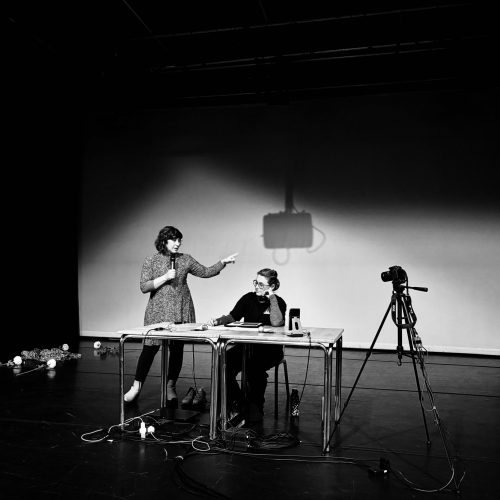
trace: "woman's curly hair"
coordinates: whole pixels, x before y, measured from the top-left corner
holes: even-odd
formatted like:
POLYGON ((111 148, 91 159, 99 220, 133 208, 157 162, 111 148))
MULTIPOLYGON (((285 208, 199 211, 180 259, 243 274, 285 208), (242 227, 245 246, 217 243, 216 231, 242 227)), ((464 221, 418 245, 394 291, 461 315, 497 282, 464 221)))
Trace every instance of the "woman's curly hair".
POLYGON ((155 246, 158 252, 164 255, 168 254, 167 249, 167 240, 171 240, 182 239, 183 237, 182 233, 176 228, 172 226, 165 226, 160 230, 158 235, 155 241, 155 246))

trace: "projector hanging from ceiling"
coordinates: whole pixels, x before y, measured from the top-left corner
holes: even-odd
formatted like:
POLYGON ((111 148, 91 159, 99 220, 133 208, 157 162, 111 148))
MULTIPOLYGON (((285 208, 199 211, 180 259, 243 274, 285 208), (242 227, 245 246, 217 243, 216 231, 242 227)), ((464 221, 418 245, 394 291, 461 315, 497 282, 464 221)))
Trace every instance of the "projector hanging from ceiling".
POLYGON ((313 230, 311 214, 304 212, 297 213, 285 212, 273 213, 265 215, 263 219, 264 237, 264 244, 265 248, 308 248, 312 246, 313 242, 312 230, 313 230))
POLYGON ((303 211, 298 213, 293 205, 292 192, 292 188, 289 177, 287 177, 285 200, 285 212, 271 213, 264 216, 263 221, 263 228, 264 246, 271 249, 282 248, 308 248, 312 246, 313 242, 313 227, 311 214, 303 211))

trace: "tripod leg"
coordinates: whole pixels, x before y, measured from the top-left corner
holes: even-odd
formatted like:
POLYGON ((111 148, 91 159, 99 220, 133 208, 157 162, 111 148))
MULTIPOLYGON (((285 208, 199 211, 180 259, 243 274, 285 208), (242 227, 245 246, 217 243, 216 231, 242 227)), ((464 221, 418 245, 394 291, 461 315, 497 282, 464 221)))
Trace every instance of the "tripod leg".
MULTIPOLYGON (((435 421, 438 427, 448 463, 452 472, 452 478, 455 490, 459 494, 459 484, 456 479, 455 472, 454 460, 450 453, 446 435, 442 427, 441 421, 434 402, 432 392, 426 373, 424 361, 415 341, 417 333, 414 327, 410 327, 407 331, 410 349, 419 397, 420 404, 424 422, 427 439, 427 446, 431 446, 425 414, 421 389, 419 381, 418 372, 416 366, 415 356, 417 356, 423 377, 431 402, 435 421)), ((409 319, 408 309, 405 302, 401 301, 406 312, 408 323, 409 319)))
POLYGON ((407 332, 411 357, 414 371, 415 377, 418 393, 419 401, 426 434, 427 441, 426 443, 428 447, 431 445, 425 412, 423 404, 423 398, 415 359, 415 354, 413 346, 413 338, 409 329, 407 332))
MULTIPOLYGON (((416 333, 413 327, 407 325, 407 332, 410 354, 412 361, 415 379, 418 393, 419 401, 427 439, 426 443, 428 447, 431 445, 425 412, 423 404, 423 398, 416 365, 414 345, 414 336, 416 333)), ((411 319, 404 296, 399 295, 398 298, 398 308, 402 313, 402 317, 405 323, 409 325, 411 319)))
MULTIPOLYGON (((402 366, 402 358, 404 350, 403 351, 402 338, 402 330, 403 330, 401 321, 399 321, 397 325, 397 335, 398 341, 397 348, 398 362, 398 366, 402 366)), ((401 301, 398 294, 397 307, 397 317, 400 318, 402 317, 402 299, 401 301)))
POLYGON ((392 301, 391 301, 386 311, 370 347, 367 353, 364 361, 360 369, 353 385, 350 391, 339 417, 335 422, 334 427, 324 448, 322 452, 323 455, 326 454, 328 449, 329 449, 330 443, 341 421, 343 415, 360 378, 366 364, 373 350, 375 344, 385 322, 390 310, 392 305, 392 301))

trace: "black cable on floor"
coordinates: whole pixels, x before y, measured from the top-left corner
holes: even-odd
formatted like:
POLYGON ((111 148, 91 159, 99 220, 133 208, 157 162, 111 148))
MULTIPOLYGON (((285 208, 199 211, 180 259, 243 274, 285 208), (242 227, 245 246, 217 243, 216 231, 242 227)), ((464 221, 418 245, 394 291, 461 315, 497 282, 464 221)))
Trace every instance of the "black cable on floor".
POLYGON ((218 492, 217 491, 206 486, 190 477, 185 471, 183 467, 184 463, 189 457, 194 455, 194 453, 189 453, 183 456, 178 456, 175 458, 174 473, 175 475, 174 480, 178 485, 180 487, 193 494, 222 500, 230 500, 230 498, 223 494, 218 492))
POLYGON ((299 405, 301 403, 306 384, 308 375, 309 364, 310 360, 311 350, 312 346, 311 345, 311 338, 310 333, 308 333, 309 343, 307 359, 304 381, 301 393, 299 399, 299 405))

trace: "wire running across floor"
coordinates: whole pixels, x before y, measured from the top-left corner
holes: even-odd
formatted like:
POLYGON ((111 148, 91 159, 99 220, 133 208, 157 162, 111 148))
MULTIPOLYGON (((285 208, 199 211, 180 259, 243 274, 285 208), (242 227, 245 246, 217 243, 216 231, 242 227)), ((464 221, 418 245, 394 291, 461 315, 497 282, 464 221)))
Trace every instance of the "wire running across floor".
MULTIPOLYGON (((18 376, 25 368, 0 366, 2 393, 0 416, 2 498, 73 498, 174 498, 182 500, 200 497, 243 500, 275 498, 281 494, 288 499, 317 498, 363 499, 368 498, 400 499, 429 498, 496 499, 496 482, 500 459, 500 360, 496 357, 429 353, 426 358, 426 369, 456 463, 460 495, 445 486, 449 478, 448 460, 432 416, 432 408, 428 408, 431 446, 427 447, 411 360, 398 367, 396 354, 386 351, 373 351, 346 411, 329 454, 322 454, 321 426, 323 379, 323 360, 320 352, 286 348, 290 387, 302 394, 298 417, 289 416, 284 380, 279 380, 279 418, 274 419, 274 370, 270 370, 263 424, 225 430, 210 440, 208 407, 190 419, 167 420, 158 409, 161 364, 157 359, 137 402, 126 407, 126 428, 118 426, 120 414, 117 340, 101 339, 102 349, 95 350, 92 339, 81 339, 78 346, 70 347, 82 357, 58 364, 53 370, 37 370, 18 376)), ((209 346, 186 343, 183 369, 177 387, 180 399, 193 384, 210 394, 211 355, 209 346)), ((366 351, 344 349, 342 393, 347 395, 364 360, 366 351)), ((126 348, 127 363, 126 384, 134 378, 132 372, 142 344, 132 341, 126 348)))

